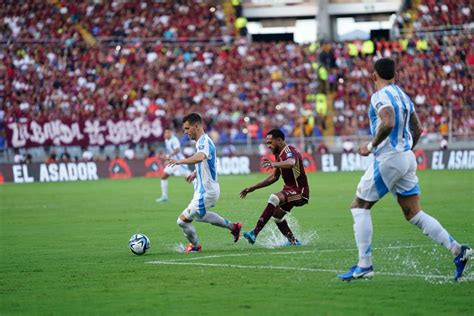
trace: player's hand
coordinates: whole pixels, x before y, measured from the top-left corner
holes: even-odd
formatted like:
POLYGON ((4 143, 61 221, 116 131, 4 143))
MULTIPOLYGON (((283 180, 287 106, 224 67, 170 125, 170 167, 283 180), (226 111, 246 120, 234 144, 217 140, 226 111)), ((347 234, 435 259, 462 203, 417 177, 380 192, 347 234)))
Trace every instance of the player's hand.
POLYGON ((273 161, 267 158, 263 158, 261 163, 262 167, 266 168, 267 170, 270 169, 274 168, 273 161))
POLYGON ((186 181, 190 183, 196 178, 196 173, 195 171, 193 172, 186 177, 186 181))
POLYGON ((179 161, 172 159, 169 159, 165 160, 166 167, 167 166, 172 167, 176 165, 179 165, 180 164, 179 161))
POLYGON ((368 143, 364 143, 366 144, 361 145, 358 150, 358 153, 362 156, 367 156, 371 154, 371 152, 368 148, 368 146, 367 148, 368 143))
POLYGON ((251 187, 249 187, 244 189, 240 192, 240 196, 243 200, 245 198, 247 194, 254 191, 251 187))

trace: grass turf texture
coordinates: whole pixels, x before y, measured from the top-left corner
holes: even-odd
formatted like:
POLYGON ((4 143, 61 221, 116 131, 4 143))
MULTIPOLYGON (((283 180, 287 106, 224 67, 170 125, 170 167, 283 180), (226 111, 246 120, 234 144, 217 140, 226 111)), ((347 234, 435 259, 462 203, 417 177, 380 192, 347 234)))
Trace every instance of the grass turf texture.
MULTIPOLYGON (((357 259, 349 207, 361 173, 310 174, 311 199, 309 205, 294 209, 292 223, 298 225, 299 237, 307 241, 305 246, 268 249, 258 244, 251 246, 243 238, 235 245, 228 231, 202 223, 195 224, 203 246, 201 254, 183 254, 176 251, 176 244, 185 240, 175 221, 192 197, 192 187, 179 178, 169 179, 170 203, 156 205, 155 200, 160 191, 159 179, 102 180, 95 182, 53 183, 14 185, 7 184, 0 186, 1 241, 0 314, 183 314, 224 315, 243 314, 330 315, 443 314, 472 315, 472 299, 474 295, 473 271, 468 273, 469 281, 460 283, 450 281, 454 272, 451 256, 446 249, 433 243, 414 226, 406 223, 394 199, 389 195, 373 208, 374 229, 373 252, 376 275, 374 279, 347 283, 336 279, 336 271, 345 272, 357 259), (133 256, 127 248, 128 237, 137 232, 145 233, 151 240, 151 248, 145 256, 133 256), (157 261, 169 264, 149 264, 157 261)), ((437 218, 457 240, 474 246, 474 171, 419 171, 423 209, 437 218)), ((245 201, 239 199, 239 190, 264 178, 262 174, 220 177, 221 197, 214 210, 232 220, 242 221, 245 230, 252 229, 270 194, 280 189, 282 182, 250 194, 245 201)), ((276 226, 270 221, 257 241, 270 243, 276 226)))

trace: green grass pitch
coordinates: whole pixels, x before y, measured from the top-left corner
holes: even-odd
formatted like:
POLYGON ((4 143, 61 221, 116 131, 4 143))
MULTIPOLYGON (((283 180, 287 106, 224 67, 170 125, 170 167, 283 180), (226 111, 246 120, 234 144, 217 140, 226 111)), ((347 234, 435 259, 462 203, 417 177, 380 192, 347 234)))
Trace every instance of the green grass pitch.
MULTIPOLYGON (((249 245, 243 238, 235 245, 228 231, 203 223, 195 223, 204 251, 198 254, 178 253, 178 244, 186 242, 175 220, 192 197, 192 187, 179 177, 169 179, 170 201, 166 204, 154 203, 160 192, 160 179, 101 180, 96 182, 50 183, 0 186, 1 241, 0 315, 123 315, 440 315, 473 315, 474 272, 468 272, 466 281, 458 283, 451 281, 454 270, 451 254, 441 246, 435 244, 415 227, 405 221, 394 199, 388 195, 373 210, 374 231, 373 252, 376 275, 372 280, 342 282, 335 277, 337 273, 346 271, 357 259, 349 207, 361 173, 318 173, 309 175, 311 194, 310 204, 294 210, 291 221, 304 245, 299 247, 273 247, 280 241, 273 222, 269 222, 255 245, 249 245), (137 232, 145 233, 151 240, 149 252, 143 256, 133 256, 127 248, 128 237, 137 232)), ((474 246, 474 171, 425 171, 419 173, 423 209, 437 218, 457 240, 474 246)), ((245 230, 252 229, 270 194, 280 190, 282 182, 253 193, 244 200, 239 199, 240 189, 264 179, 263 173, 244 176, 220 176, 221 195, 215 211, 234 221, 242 221, 245 230)))

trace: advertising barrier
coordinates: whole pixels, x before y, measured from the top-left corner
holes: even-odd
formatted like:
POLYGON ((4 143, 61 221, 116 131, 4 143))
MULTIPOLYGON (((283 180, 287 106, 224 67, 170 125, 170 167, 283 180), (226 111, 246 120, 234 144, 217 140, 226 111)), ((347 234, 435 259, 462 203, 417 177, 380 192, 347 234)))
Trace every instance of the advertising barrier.
MULTIPOLYGON (((162 161, 156 157, 151 157, 146 159, 130 160, 118 158, 107 161, 81 162, 38 163, 28 164, 0 164, 0 183, 6 182, 21 183, 46 182, 87 181, 107 178, 118 179, 124 179, 132 177, 162 177, 164 166, 162 161)), ((361 171, 365 170, 369 164, 373 163, 373 156, 363 157, 355 153, 342 153, 318 155, 312 155, 308 153, 302 153, 306 172, 338 172, 361 171)), ((419 170, 431 169, 436 170, 457 170, 474 169, 474 150, 427 151, 419 149, 415 151, 419 170)), ((256 155, 248 156, 217 157, 217 170, 220 175, 237 175, 248 174, 252 172, 271 172, 261 167, 261 159, 266 158, 273 159, 273 155, 268 154, 263 156, 256 155)))

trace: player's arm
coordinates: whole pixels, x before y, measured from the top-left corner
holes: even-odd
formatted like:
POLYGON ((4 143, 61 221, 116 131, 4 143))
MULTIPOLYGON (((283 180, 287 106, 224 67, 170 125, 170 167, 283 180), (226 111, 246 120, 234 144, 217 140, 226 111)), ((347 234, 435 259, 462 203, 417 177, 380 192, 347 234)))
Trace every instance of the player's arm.
POLYGON ((179 153, 180 151, 180 147, 175 148, 172 152, 171 152, 169 156, 171 157, 179 153))
POLYGON ((410 131, 412 135, 413 140, 413 144, 411 149, 413 150, 418 142, 420 137, 422 133, 422 127, 418 117, 415 111, 413 111, 410 116, 410 131))
POLYGON ((194 171, 189 174, 186 178, 186 181, 190 183, 196 178, 197 172, 195 169, 194 171))
POLYGON ((380 118, 381 123, 375 136, 372 141, 366 144, 362 145, 359 149, 359 154, 363 156, 368 156, 372 151, 376 147, 389 136, 395 124, 394 113, 392 106, 384 106, 379 110, 378 114, 380 118))
POLYGON ((192 156, 188 158, 177 160, 170 159, 167 161, 167 165, 170 166, 188 164, 195 164, 200 162, 206 159, 206 154, 203 152, 199 151, 192 156))
POLYGON ((268 177, 262 181, 254 185, 255 186, 248 187, 244 189, 240 192, 240 196, 241 198, 245 198, 248 193, 252 192, 261 188, 266 187, 274 183, 279 180, 281 173, 280 169, 276 168, 275 168, 273 173, 268 177))
POLYGON ((272 168, 291 169, 296 163, 296 159, 292 158, 290 158, 284 161, 279 162, 273 161, 267 158, 264 158, 262 162, 262 166, 268 168, 272 168))

